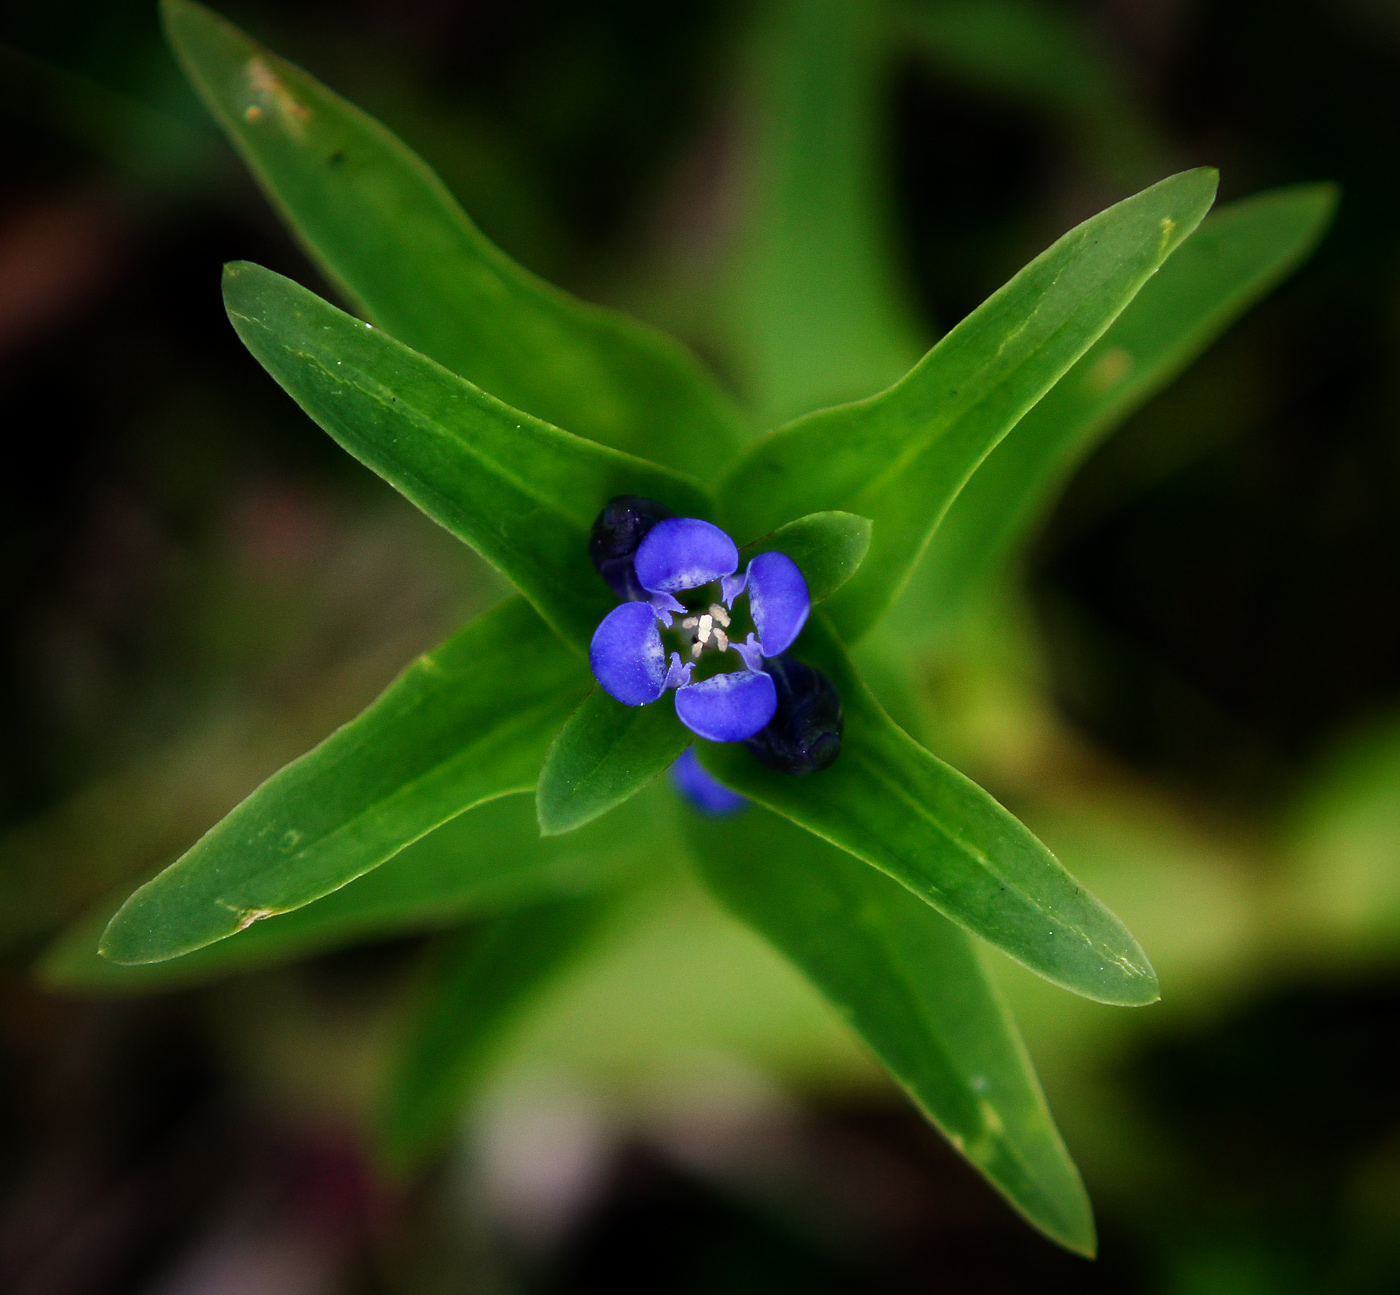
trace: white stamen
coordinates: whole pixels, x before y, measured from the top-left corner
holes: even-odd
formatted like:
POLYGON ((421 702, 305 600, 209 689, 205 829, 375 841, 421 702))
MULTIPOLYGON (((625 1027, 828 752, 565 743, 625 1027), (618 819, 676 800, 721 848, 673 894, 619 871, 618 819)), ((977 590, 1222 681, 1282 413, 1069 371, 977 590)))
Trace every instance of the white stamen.
POLYGON ((697 633, 697 641, 702 644, 706 643, 709 639, 711 635, 714 623, 713 617, 708 614, 702 614, 699 618, 699 627, 697 633))
POLYGON ((683 628, 693 629, 698 625, 699 618, 693 615, 683 619, 680 623, 683 628))
POLYGON ((730 617, 725 608, 718 603, 709 605, 708 612, 715 622, 727 629, 730 625, 730 617))
POLYGON ((713 636, 719 651, 724 652, 728 650, 729 642, 726 632, 722 629, 716 628, 713 636))

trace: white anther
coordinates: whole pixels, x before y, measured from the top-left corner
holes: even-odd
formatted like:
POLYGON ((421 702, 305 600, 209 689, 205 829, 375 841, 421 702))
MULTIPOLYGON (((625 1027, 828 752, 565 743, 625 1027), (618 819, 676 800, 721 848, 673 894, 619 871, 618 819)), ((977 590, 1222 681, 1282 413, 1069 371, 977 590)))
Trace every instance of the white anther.
POLYGON ((730 617, 725 608, 718 603, 709 605, 708 612, 715 622, 727 629, 730 624, 730 617))
POLYGON ((702 614, 699 618, 699 625, 696 637, 699 644, 705 644, 709 639, 712 633, 714 624, 713 617, 708 614, 702 614))
POLYGON ((697 625, 699 621, 699 617, 691 615, 682 620, 680 624, 683 628, 694 629, 697 625))
POLYGON ((722 629, 716 628, 713 636, 719 651, 723 652, 728 650, 729 642, 726 632, 722 629))
POLYGON ((698 659, 703 650, 703 645, 698 639, 691 645, 691 653, 694 658, 698 659))

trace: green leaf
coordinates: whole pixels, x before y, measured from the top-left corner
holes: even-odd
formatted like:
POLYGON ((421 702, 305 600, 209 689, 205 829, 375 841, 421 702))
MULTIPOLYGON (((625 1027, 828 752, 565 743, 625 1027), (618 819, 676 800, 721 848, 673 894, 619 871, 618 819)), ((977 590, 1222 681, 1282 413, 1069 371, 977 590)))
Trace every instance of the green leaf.
POLYGON ((926 344, 896 271, 883 165, 890 37, 885 7, 862 0, 777 0, 767 5, 752 55, 752 84, 744 102, 752 114, 740 138, 750 144, 738 183, 746 214, 731 272, 724 324, 734 332, 733 366, 762 426, 769 427, 826 405, 864 397, 891 384, 916 361, 926 344))
POLYGON ((1304 260, 1324 233, 1338 198, 1333 186, 1322 184, 1286 188, 1233 204, 1211 215, 1179 248, 1100 339, 995 448, 960 493, 935 532, 910 588, 924 632, 951 625, 963 614, 974 594, 1021 544, 1069 473, 1107 433, 1171 380, 1240 315, 1304 260))
POLYGON ((39 965, 39 977, 49 989, 76 994, 140 994, 188 986, 366 941, 457 925, 465 919, 611 886, 659 859, 673 859, 678 849, 672 826, 674 796, 661 785, 647 789, 611 815, 563 838, 540 839, 532 793, 517 793, 489 801, 455 817, 366 874, 314 902, 257 923, 228 938, 170 961, 125 966, 109 961, 96 953, 103 930, 129 891, 126 886, 98 904, 54 942, 39 965))
POLYGON ((653 705, 625 706, 596 687, 563 726, 545 757, 537 788, 537 813, 541 833, 546 837, 571 832, 629 799, 680 756, 693 739, 677 717, 669 695, 653 705))
POLYGON ((872 527, 870 519, 838 511, 808 514, 746 545, 740 551, 741 568, 759 553, 778 550, 793 559, 804 574, 812 603, 821 602, 830 596, 855 574, 869 550, 872 527))
POLYGON ((505 402, 582 436, 646 457, 668 454, 669 465, 701 474, 725 463, 739 443, 739 416, 694 358, 670 338, 620 314, 583 304, 521 268, 484 238, 425 163, 390 132, 302 71, 262 48, 226 21, 189 0, 162 0, 167 37, 191 80, 280 213, 333 283, 375 324, 505 402))
POLYGON ((473 1087, 496 1052, 511 1024, 596 934, 612 907, 610 896, 592 895, 548 903, 500 916, 445 943, 430 964, 402 1044, 379 1119, 378 1139, 381 1156, 399 1173, 411 1171, 450 1139, 473 1087))
POLYGON ((116 963, 144 963, 173 958, 233 934, 261 918, 294 909, 339 888, 469 807, 508 793, 532 789, 548 743, 588 687, 587 671, 524 602, 514 598, 465 627, 440 647, 418 659, 359 717, 269 779, 183 856, 127 899, 107 929, 100 952, 116 963))
POLYGON ((377 329, 351 317, 290 280, 253 264, 237 263, 226 268, 223 288, 229 316, 244 343, 284 388, 335 440, 502 572, 565 638, 583 649, 616 599, 588 559, 588 534, 597 515, 611 496, 629 493, 655 498, 682 515, 705 516, 711 511, 701 488, 686 477, 560 430, 504 404, 377 329))
POLYGON ((1119 920, 1081 886, 1031 832, 981 788, 933 756, 894 724, 863 685, 824 616, 815 614, 794 654, 825 672, 839 690, 845 718, 843 749, 833 766, 817 774, 797 778, 764 767, 740 744, 696 743, 703 765, 726 785, 880 869, 949 918, 1055 984, 1100 1002, 1137 1006, 1157 999, 1157 979, 1143 951, 1119 920))
POLYGON ((742 814, 720 821, 692 816, 701 873, 722 902, 790 958, 846 1018, 934 1124, 1033 1225, 1072 1250, 1092 1257, 1095 1246, 1091 1208, 1080 1177, 1059 1135, 1012 1018, 986 978, 969 939, 901 885, 756 806, 742 814))
POLYGON ((842 633, 853 639, 869 627, 897 594, 942 515, 982 459, 1103 332, 1205 213, 1215 193, 1216 172, 1203 168, 1169 178, 1085 222, 1059 240, 957 326, 895 387, 870 399, 810 415, 767 437, 730 472, 724 502, 733 532, 741 541, 809 512, 839 507, 873 519, 871 552, 859 572, 831 603, 830 613, 842 633))

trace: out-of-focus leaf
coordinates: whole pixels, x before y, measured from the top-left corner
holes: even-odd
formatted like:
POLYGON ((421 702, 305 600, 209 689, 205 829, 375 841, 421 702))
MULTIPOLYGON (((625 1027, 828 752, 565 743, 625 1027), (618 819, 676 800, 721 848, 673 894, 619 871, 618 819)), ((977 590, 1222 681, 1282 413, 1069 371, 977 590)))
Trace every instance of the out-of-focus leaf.
POLYGON ((883 6, 860 0, 780 0, 770 5, 757 39, 749 104, 753 111, 741 187, 751 219, 736 254, 728 322, 735 332, 734 362, 761 425, 769 427, 823 406, 866 396, 892 383, 916 361, 926 342, 911 319, 892 264, 880 166, 889 34, 883 6))
POLYGON ((626 706, 596 687, 563 726, 547 753, 537 785, 537 810, 541 834, 551 836, 571 832, 630 798, 678 758, 692 739, 680 722, 668 697, 652 705, 626 706))
POLYGON ((507 576, 564 637, 583 649, 616 599, 588 559, 588 534, 607 499, 623 493, 655 497, 680 515, 705 516, 711 510, 700 487, 684 476, 555 428, 504 404, 372 326, 351 317, 285 277, 248 263, 227 266, 223 290, 230 318, 244 343, 284 388, 335 440, 507 576))
POLYGON ((1290 869, 1283 895, 1281 926, 1290 958, 1301 949, 1329 960, 1364 954, 1392 960, 1400 940, 1400 717, 1391 713, 1351 735, 1322 763, 1293 808, 1283 841, 1290 869))
POLYGON ((1105 175, 1134 185, 1157 169, 1169 150, 1134 101, 1115 61, 1073 11, 1045 0, 914 0, 902 7, 901 24, 912 51, 926 56, 941 77, 954 78, 981 90, 1015 99, 1064 125, 1074 142, 1105 175))
POLYGON ((440 647, 418 659, 359 717, 268 780, 176 862, 130 896, 108 926, 100 951, 116 963, 144 963, 173 958, 233 934, 261 918, 294 909, 339 888, 469 807, 507 793, 533 789, 547 744, 589 687, 586 669, 522 600, 513 599, 465 627, 440 647))
POLYGON ((869 519, 837 511, 827 511, 802 517, 747 545, 740 550, 741 567, 762 552, 779 551, 792 558, 803 573, 813 603, 821 602, 830 596, 855 574, 869 549, 872 525, 869 519))
POLYGON ((901 588, 944 512, 984 457, 1104 331, 1207 211, 1215 193, 1216 173, 1203 167, 1169 178, 1085 222, 1059 240, 958 325, 895 387, 867 400, 807 416, 765 439, 736 466, 727 479, 724 501, 731 530, 742 542, 811 511, 840 508, 874 521, 871 549, 861 569, 830 603, 830 614, 842 633, 853 639, 872 624, 901 588))
POLYGON ((1233 204, 1211 215, 1141 290, 1110 328, 993 450, 954 501, 934 535, 907 592, 918 608, 913 614, 924 633, 935 633, 959 619, 970 597, 1019 545, 1065 477, 1099 440, 1176 375, 1244 311, 1297 266, 1311 251, 1327 227, 1338 196, 1333 186, 1320 184, 1286 188, 1233 204))
POLYGON ((846 718, 842 751, 833 765, 819 773, 797 778, 765 767, 740 744, 696 743, 703 764, 729 787, 882 870, 946 916, 1052 982, 1096 1001, 1137 1006, 1157 999, 1157 979, 1145 955, 1123 924, 1071 876, 1047 848, 986 792, 929 753, 893 723, 863 685, 823 615, 816 614, 794 653, 824 671, 836 686, 846 718))
POLYGON ((712 473, 739 444, 739 416, 694 358, 674 341, 625 316, 579 302, 521 268, 485 239, 424 162, 384 127, 202 6, 183 0, 163 0, 166 32, 186 72, 274 204, 331 280, 378 326, 509 404, 574 433, 696 473, 712 473))
POLYGON ((54 942, 39 966, 40 979, 54 991, 79 994, 127 994, 157 992, 205 982, 250 969, 277 964, 365 941, 456 925, 469 916, 485 916, 563 896, 583 894, 615 884, 655 860, 674 857, 673 796, 665 786, 646 789, 608 817, 564 838, 540 839, 532 794, 516 793, 480 805, 452 819, 369 872, 315 902, 256 923, 229 938, 169 961, 123 966, 97 955, 101 934, 128 891, 113 892, 54 942))
POLYGON ((553 901, 499 916, 446 942, 432 959, 402 1045, 379 1120, 378 1147, 384 1160, 398 1172, 409 1172, 450 1139, 472 1088, 512 1023, 583 948, 612 908, 607 895, 589 895, 553 901))
POLYGON ((164 107, 157 111, 145 103, 15 47, 0 43, 0 100, 10 112, 41 122, 48 130, 94 150, 136 182, 165 190, 192 191, 208 183, 217 151, 216 137, 203 121, 186 120, 164 107))
POLYGON ((1028 1220, 1058 1242, 1085 1255, 1094 1253, 1094 1229, 1089 1202, 1076 1168, 1060 1138, 1011 1016, 987 981, 968 937, 902 886, 850 856, 756 806, 743 814, 719 821, 695 819, 696 855, 705 879, 724 904, 783 951, 831 1001, 943 1133, 1028 1220))

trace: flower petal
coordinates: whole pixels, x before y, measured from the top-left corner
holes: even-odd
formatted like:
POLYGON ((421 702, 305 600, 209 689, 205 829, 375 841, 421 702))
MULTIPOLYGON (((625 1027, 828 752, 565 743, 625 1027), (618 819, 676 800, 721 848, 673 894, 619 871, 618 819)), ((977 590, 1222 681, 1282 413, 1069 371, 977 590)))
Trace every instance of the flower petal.
POLYGON ((773 657, 785 652, 797 638, 808 619, 811 603, 806 581, 796 563, 784 553, 770 551, 757 555, 748 566, 748 592, 751 612, 764 656, 773 657))
POLYGON ((760 672, 764 670, 763 655, 760 645, 755 634, 750 633, 744 642, 730 641, 730 649, 736 652, 743 660, 746 667, 751 671, 760 672))
POLYGON ((598 625, 590 644, 590 664, 595 678, 607 693, 623 704, 635 706, 654 702, 662 695, 667 677, 666 658, 655 616, 650 605, 644 602, 626 602, 614 608, 598 625))
POLYGON ((718 527, 697 518, 671 518, 660 522, 650 530, 636 552, 635 567, 637 579, 644 588, 653 592, 672 592, 696 588, 733 573, 738 565, 737 549, 732 539, 718 527))
POLYGON ((752 736, 768 724, 777 707, 777 695, 772 679, 765 673, 742 670, 718 675, 678 689, 675 696, 677 715, 685 725, 700 737, 717 742, 740 741, 752 736))
POLYGON ((705 814, 718 817, 734 813, 744 808, 748 803, 747 799, 721 784, 700 765, 693 747, 689 747, 671 767, 670 774, 673 785, 682 797, 696 809, 705 814))
POLYGON ((689 685, 694 668, 694 662, 682 664, 681 653, 673 651, 670 658, 670 664, 663 683, 663 691, 689 685))
POLYGON ((686 607, 670 593, 662 592, 649 594, 649 601, 658 620, 669 629, 672 624, 673 616, 677 614, 684 616, 687 612, 686 607))

